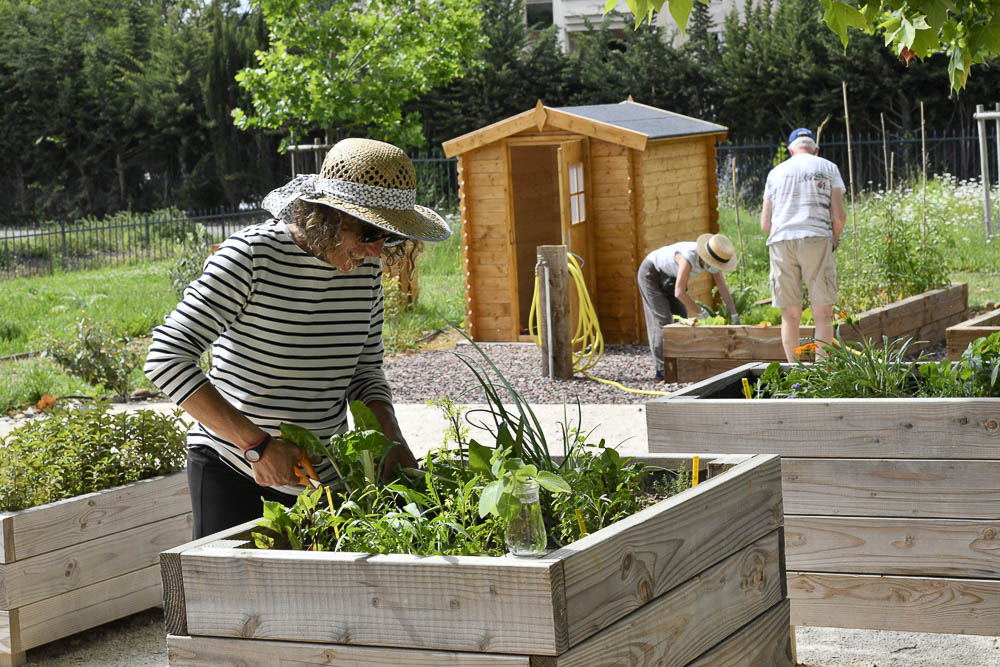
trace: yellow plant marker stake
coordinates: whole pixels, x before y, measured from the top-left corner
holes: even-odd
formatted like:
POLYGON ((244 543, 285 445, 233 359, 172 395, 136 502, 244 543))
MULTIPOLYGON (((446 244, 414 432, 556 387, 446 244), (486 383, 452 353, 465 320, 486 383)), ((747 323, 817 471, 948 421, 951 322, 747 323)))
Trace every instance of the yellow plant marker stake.
POLYGON ((746 399, 752 399, 753 397, 751 389, 747 378, 743 377, 742 380, 743 393, 746 399))
POLYGON ((578 526, 580 530, 581 536, 587 534, 586 528, 581 510, 578 508, 574 510, 578 522, 578 526))
POLYGON ((697 486, 699 482, 699 456, 694 456, 692 466, 692 487, 697 486))

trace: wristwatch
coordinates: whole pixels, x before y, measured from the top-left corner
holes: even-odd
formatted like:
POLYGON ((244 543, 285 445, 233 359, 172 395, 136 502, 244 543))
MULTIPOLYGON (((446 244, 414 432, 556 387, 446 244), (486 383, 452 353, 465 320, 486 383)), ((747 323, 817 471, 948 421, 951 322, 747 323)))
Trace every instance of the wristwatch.
POLYGON ((264 438, 255 444, 243 450, 243 455, 246 460, 251 463, 255 463, 260 460, 265 449, 271 440, 271 434, 266 434, 264 438))

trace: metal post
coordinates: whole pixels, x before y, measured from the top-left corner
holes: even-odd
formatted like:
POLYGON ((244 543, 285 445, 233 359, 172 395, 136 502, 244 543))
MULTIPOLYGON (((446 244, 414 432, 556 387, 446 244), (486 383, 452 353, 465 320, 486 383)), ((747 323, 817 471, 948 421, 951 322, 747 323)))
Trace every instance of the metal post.
POLYGON ((981 165, 981 174, 983 189, 984 217, 987 237, 992 236, 990 191, 991 187, 991 181, 989 175, 989 171, 986 130, 986 120, 988 116, 984 111, 984 108, 981 104, 976 106, 976 112, 974 116, 977 122, 979 141, 981 165))
POLYGON ((65 221, 61 221, 60 224, 61 231, 62 251, 62 269, 65 271, 67 268, 67 251, 66 230, 66 226, 65 221))
POLYGON ((998 180, 998 187, 1000 187, 1000 102, 995 103, 996 121, 995 120, 996 128, 996 137, 995 135, 996 143, 997 162, 998 180))

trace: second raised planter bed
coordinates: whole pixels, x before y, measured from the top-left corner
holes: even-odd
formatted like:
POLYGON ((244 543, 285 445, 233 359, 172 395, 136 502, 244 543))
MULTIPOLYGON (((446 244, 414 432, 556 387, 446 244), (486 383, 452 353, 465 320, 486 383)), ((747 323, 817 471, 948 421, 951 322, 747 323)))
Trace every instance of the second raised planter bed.
POLYGON ((788 582, 793 624, 909 631, 996 635, 1000 626, 1000 457, 1000 398, 743 399, 742 379, 755 383, 767 364, 748 364, 647 404, 647 424, 650 452, 690 450, 693 443, 713 443, 732 452, 766 452, 781 455, 788 582))
POLYGON ((169 651, 171 665, 238 663, 265 666, 285 660, 342 665, 595 665, 599 664, 718 665, 734 659, 741 664, 792 665, 782 547, 782 518, 778 458, 754 455, 722 474, 541 558, 378 556, 354 553, 269 551, 246 548, 248 524, 162 554, 169 651))
POLYGON ((14 512, 0 513, 0 666, 24 664, 27 650, 46 643, 155 606, 161 603, 162 592, 158 553, 191 538, 191 505, 184 471, 14 512))

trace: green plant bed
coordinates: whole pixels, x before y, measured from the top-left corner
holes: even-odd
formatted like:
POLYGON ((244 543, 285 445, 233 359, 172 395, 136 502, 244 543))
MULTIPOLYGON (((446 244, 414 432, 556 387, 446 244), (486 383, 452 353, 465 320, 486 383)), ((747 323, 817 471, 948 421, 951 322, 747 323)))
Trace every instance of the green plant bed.
POLYGON ((847 344, 816 364, 749 364, 724 372, 646 405, 650 452, 702 449, 705 443, 725 443, 727 452, 769 452, 781 456, 788 580, 792 624, 907 631, 994 635, 1000 608, 1000 493, 996 481, 1000 475, 1000 333, 970 345, 961 361, 924 362, 907 358, 905 343, 847 344))
POLYGON ((159 604, 161 593, 158 553, 190 539, 191 509, 185 473, 179 471, 185 460, 185 435, 177 414, 161 415, 147 411, 112 414, 105 403, 54 412, 15 429, 0 441, 0 665, 22 665, 28 649, 159 604))

